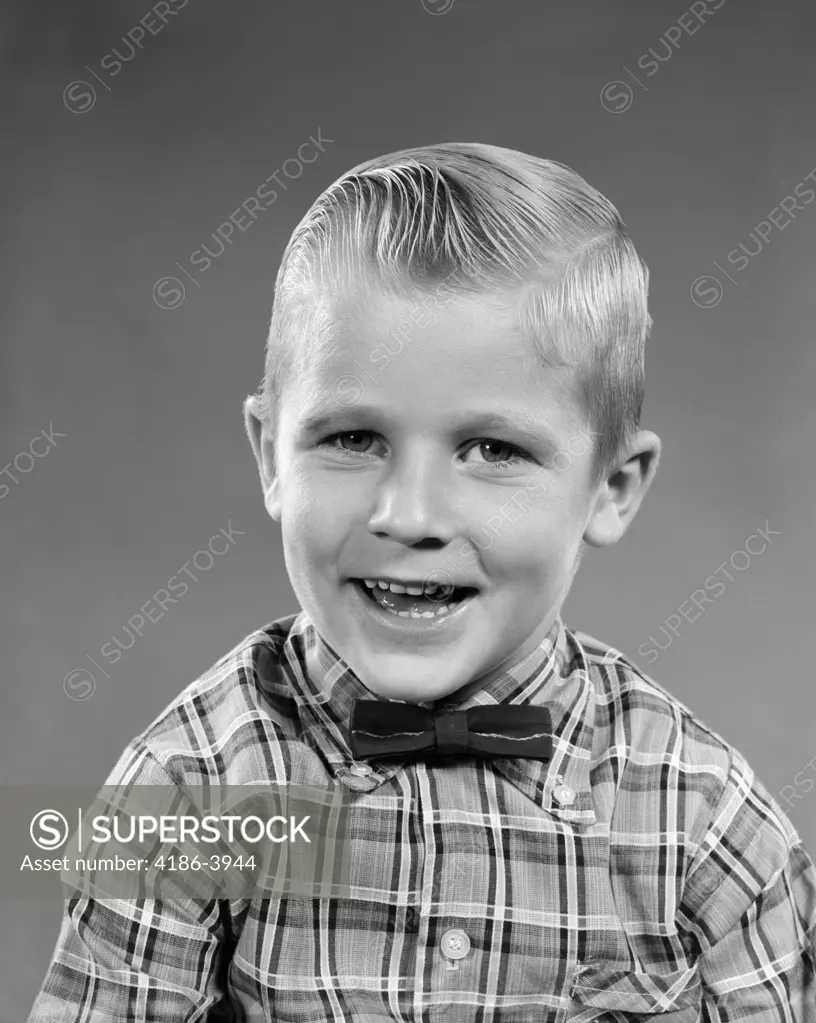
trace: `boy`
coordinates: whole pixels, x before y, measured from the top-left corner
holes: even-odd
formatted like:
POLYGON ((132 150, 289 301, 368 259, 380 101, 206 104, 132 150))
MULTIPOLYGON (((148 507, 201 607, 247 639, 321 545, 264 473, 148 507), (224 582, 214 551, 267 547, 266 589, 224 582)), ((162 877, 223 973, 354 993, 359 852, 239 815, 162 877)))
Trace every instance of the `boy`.
POLYGON ((195 913, 183 902, 69 900, 55 957, 30 1019, 115 1023, 225 1018, 291 1021, 478 1021, 482 1023, 638 1020, 816 1021, 814 871, 796 833, 740 755, 619 653, 564 625, 559 612, 586 547, 614 544, 630 524, 656 472, 661 441, 640 427, 648 276, 614 207, 567 167, 485 144, 446 144, 392 154, 356 167, 323 193, 293 234, 278 274, 263 390, 246 403, 246 421, 270 516, 280 523, 288 574, 303 610, 255 633, 183 693, 126 750, 110 778, 156 784, 280 782, 343 786, 352 799, 351 898, 213 900, 195 913))

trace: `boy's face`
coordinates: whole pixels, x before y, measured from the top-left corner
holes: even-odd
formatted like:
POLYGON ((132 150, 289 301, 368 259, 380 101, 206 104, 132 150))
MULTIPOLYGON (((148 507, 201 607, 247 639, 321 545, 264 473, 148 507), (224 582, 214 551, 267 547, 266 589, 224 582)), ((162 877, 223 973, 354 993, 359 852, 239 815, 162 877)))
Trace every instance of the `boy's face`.
MULTIPOLYGON (((339 331, 331 355, 301 360, 285 385, 273 468, 273 439, 264 431, 262 463, 268 476, 267 507, 280 522, 287 570, 299 601, 319 631, 371 691, 386 698, 418 702, 435 702, 467 686, 466 696, 531 651, 546 637, 569 588, 580 544, 598 492, 589 479, 594 439, 569 384, 569 371, 537 367, 517 328, 519 299, 459 295, 440 300, 418 291, 413 298, 367 294, 331 303, 328 311, 339 331), (411 596, 375 589, 390 611, 373 600, 363 580, 437 581, 475 589, 466 600, 438 617, 413 617, 391 613, 413 602, 411 596)), ((439 609, 446 601, 420 605, 439 609)))

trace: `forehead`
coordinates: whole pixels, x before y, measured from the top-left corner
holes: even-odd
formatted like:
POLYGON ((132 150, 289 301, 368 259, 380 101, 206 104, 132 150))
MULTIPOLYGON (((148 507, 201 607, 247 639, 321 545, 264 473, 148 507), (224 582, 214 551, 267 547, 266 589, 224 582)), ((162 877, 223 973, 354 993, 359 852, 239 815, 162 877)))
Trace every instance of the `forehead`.
POLYGON ((565 427, 580 426, 584 421, 573 369, 547 366, 522 331, 520 315, 527 292, 460 294, 446 286, 398 293, 360 289, 341 297, 316 297, 325 331, 318 343, 308 344, 287 386, 297 393, 296 407, 304 414, 330 411, 333 403, 348 406, 348 387, 342 386, 343 397, 338 400, 338 382, 354 381, 352 390, 364 392, 367 405, 379 405, 396 415, 401 411, 436 419, 442 410, 467 410, 539 413, 544 423, 559 420, 565 427))

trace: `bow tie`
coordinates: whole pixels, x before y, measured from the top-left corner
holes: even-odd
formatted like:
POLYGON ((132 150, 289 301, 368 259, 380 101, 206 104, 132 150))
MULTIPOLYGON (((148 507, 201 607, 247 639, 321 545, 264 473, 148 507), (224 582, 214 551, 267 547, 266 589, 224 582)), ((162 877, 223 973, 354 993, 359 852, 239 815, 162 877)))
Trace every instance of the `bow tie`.
POLYGON ((493 757, 519 757, 547 761, 552 759, 551 717, 546 708, 512 705, 480 706, 464 710, 429 710, 415 705, 376 700, 355 700, 350 721, 350 748, 355 759, 411 759, 446 756, 493 757))

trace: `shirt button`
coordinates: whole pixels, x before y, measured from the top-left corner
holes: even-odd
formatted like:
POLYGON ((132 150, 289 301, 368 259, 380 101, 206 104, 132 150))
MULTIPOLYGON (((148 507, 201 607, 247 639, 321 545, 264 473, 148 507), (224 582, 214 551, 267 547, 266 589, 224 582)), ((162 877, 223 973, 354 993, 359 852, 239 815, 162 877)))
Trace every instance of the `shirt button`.
POLYGON ((450 929, 444 933, 441 939, 440 948, 442 955, 451 960, 458 960, 463 958, 470 952, 470 941, 468 936, 462 929, 450 929))
POLYGON ((561 784, 556 787, 553 792, 553 796, 558 803, 562 805, 568 806, 574 803, 576 795, 573 789, 567 785, 561 784))
POLYGON ((367 777, 372 773, 372 769, 369 765, 361 763, 354 763, 349 769, 349 773, 354 776, 363 778, 367 777))

